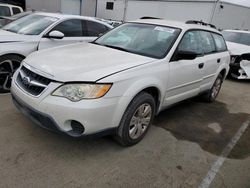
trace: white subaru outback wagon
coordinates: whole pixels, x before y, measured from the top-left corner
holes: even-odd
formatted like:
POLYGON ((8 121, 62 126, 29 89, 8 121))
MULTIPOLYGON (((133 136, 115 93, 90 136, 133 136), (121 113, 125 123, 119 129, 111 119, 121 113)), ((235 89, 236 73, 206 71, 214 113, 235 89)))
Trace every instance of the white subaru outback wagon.
POLYGON ((138 143, 146 134, 155 115, 172 104, 202 94, 208 102, 213 102, 219 93, 222 83, 228 72, 229 68, 230 56, 221 33, 208 25, 193 21, 183 23, 153 19, 147 19, 126 23, 112 30, 91 43, 75 44, 36 52, 26 58, 14 76, 11 91, 14 102, 19 109, 39 125, 48 129, 61 132, 74 137, 78 137, 90 135, 102 135, 113 134, 120 143, 127 146, 138 143))

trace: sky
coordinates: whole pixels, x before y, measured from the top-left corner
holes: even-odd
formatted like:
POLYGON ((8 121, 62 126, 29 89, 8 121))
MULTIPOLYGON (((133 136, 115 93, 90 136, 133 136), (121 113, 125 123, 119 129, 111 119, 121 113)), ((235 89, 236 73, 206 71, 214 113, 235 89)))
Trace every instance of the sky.
POLYGON ((238 4, 250 7, 250 0, 224 0, 224 1, 236 4, 238 4))

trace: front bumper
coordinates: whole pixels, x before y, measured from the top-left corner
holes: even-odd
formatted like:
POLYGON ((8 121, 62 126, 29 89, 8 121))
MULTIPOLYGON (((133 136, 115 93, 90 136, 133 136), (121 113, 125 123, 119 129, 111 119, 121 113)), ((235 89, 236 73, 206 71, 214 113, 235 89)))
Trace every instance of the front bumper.
POLYGON ((15 81, 13 81, 11 90, 13 101, 19 110, 37 124, 42 127, 54 131, 64 133, 70 136, 74 137, 106 135, 115 133, 117 127, 121 118, 115 115, 117 111, 120 111, 119 103, 120 97, 107 98, 103 98, 91 100, 84 100, 77 102, 72 102, 67 99, 59 97, 51 96, 50 93, 59 85, 55 84, 49 85, 45 92, 41 96, 37 97, 31 96, 22 90, 15 81), (83 126, 83 130, 84 131, 80 132, 74 129, 72 122, 76 122, 83 126))

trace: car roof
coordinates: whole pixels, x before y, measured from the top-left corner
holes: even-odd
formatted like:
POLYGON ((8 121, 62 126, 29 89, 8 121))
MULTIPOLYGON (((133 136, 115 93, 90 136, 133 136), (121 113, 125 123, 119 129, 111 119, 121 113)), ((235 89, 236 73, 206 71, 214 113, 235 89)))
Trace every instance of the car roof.
POLYGON ((86 20, 95 21, 103 24, 111 28, 113 28, 113 27, 106 23, 102 21, 95 19, 97 18, 84 16, 75 15, 63 14, 59 13, 55 13, 39 12, 34 12, 33 14, 48 16, 53 17, 60 19, 69 19, 69 18, 73 19, 71 18, 75 19, 73 18, 78 19, 82 19, 86 20))
POLYGON ((167 27, 179 28, 185 31, 188 30, 192 29, 196 29, 205 30, 213 32, 220 34, 220 31, 209 26, 206 26, 198 24, 188 24, 184 22, 176 21, 167 20, 161 19, 138 19, 140 20, 130 21, 128 22, 133 23, 142 23, 156 25, 169 26, 167 27))
POLYGON ((11 7, 21 8, 22 7, 10 4, 4 3, 0 3, 0 6, 4 6, 11 7))
POLYGON ((232 32, 241 33, 245 33, 250 34, 250 31, 244 30, 223 30, 225 31, 232 32))

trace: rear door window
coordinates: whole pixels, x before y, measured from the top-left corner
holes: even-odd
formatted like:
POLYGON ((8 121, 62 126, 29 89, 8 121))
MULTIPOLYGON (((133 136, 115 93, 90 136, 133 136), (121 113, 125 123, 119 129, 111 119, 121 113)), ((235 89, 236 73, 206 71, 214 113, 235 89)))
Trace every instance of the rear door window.
POLYGON ((214 40, 211 33, 206 31, 200 31, 201 38, 203 50, 205 54, 215 53, 216 52, 216 48, 214 40))
POLYGON ((18 8, 14 7, 12 8, 13 14, 16 14, 21 13, 21 10, 18 8))
POLYGON ((86 21, 87 31, 88 36, 99 36, 99 35, 104 33, 108 31, 109 29, 109 28, 102 24, 97 22, 91 21, 86 21))
POLYGON ((221 35, 213 33, 212 35, 214 39, 217 51, 220 52, 226 51, 227 49, 227 47, 224 39, 221 35))
POLYGON ((5 6, 0 6, 0 16, 11 16, 11 12, 9 7, 5 6))

